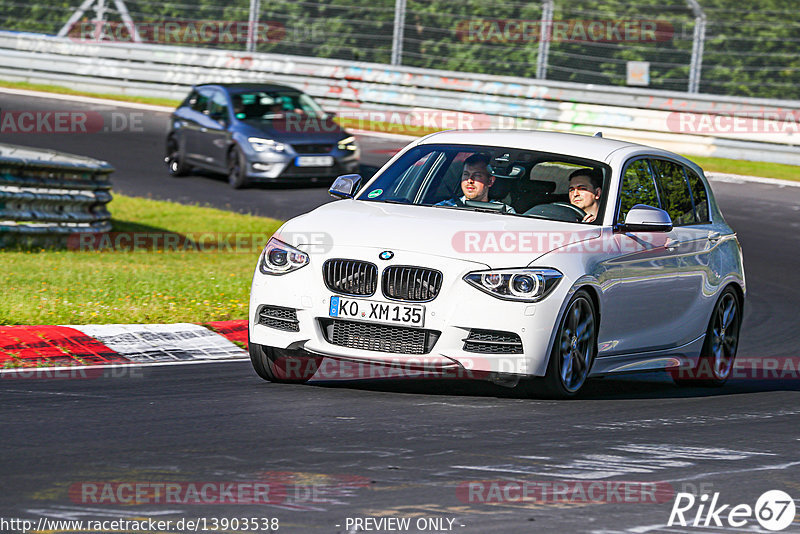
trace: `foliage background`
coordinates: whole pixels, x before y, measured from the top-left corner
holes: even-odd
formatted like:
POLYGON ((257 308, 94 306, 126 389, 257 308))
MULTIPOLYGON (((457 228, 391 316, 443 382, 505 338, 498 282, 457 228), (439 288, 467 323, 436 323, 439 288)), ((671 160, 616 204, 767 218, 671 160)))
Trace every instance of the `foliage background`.
MULTIPOLYGON (((800 11, 797 0, 757 0, 746 3, 736 0, 698 0, 708 17, 700 92, 705 93, 800 100, 800 11)), ((658 42, 603 43, 599 42, 551 42, 547 78, 551 80, 610 85, 625 85, 627 60, 650 61, 651 88, 686 91, 695 19, 685 0, 555 0, 554 20, 655 20, 673 25, 672 38, 658 42)), ((458 31, 474 19, 539 21, 541 14, 541 2, 466 0, 408 0, 405 20, 403 65, 411 66, 535 78, 539 42, 470 42, 458 31)), ((259 20, 272 22, 281 26, 280 38, 258 45, 258 51, 372 62, 389 63, 391 55, 395 0, 262 0, 259 20)), ((197 0, 193 1, 125 0, 135 22, 181 20, 248 21, 249 0, 197 0)), ((56 34, 78 4, 79 0, 27 1, 1 0, 0 5, 0 25, 1 29, 56 34)), ((209 45, 243 49, 244 43, 209 45)), ((112 9, 108 20, 120 20, 112 9)))

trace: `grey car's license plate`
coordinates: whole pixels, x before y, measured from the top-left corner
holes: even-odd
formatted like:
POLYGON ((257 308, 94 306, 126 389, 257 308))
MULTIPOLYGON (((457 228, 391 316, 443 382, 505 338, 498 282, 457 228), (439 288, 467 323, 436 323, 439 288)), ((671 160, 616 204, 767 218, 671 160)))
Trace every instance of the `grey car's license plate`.
POLYGON ((298 156, 295 161, 296 166, 301 167, 328 167, 333 166, 334 162, 334 158, 331 156, 298 156))

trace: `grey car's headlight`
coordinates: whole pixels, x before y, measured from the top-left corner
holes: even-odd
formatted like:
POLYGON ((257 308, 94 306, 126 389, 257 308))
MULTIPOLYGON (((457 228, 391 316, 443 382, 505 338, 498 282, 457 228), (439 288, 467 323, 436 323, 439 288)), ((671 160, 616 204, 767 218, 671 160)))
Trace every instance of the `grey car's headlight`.
POLYGON ((277 152, 281 152, 285 151, 285 144, 269 139, 253 137, 249 137, 248 141, 254 150, 258 152, 262 152, 267 150, 271 150, 277 152))
POLYGON ((356 139, 353 135, 342 140, 338 141, 338 149, 343 150, 348 150, 355 151, 358 147, 356 141, 356 139))
POLYGON ((528 302, 536 302, 547 296, 555 287, 563 276, 558 270, 547 268, 520 268, 518 269, 508 269, 477 271, 471 272, 464 276, 464 280, 475 287, 500 299, 528 302))
POLYGON ((309 263, 309 255, 273 237, 268 242, 265 248, 259 263, 259 269, 261 273, 271 275, 282 275, 296 270, 301 268, 309 263))

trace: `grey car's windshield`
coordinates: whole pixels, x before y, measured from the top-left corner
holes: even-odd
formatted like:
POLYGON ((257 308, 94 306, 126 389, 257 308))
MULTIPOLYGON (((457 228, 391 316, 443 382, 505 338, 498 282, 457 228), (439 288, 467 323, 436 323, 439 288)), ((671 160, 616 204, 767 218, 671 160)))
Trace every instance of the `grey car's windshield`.
POLYGON ((570 222, 600 222, 605 208, 609 169, 605 164, 572 156, 493 146, 441 145, 420 145, 407 152, 362 192, 358 198, 366 201, 409 204, 454 209, 495 212, 504 214, 570 222))
POLYGON ((314 118, 322 118, 327 115, 317 103, 306 94, 294 91, 252 91, 237 93, 232 95, 234 111, 236 118, 242 120, 255 120, 279 118, 288 114, 305 115, 314 118))

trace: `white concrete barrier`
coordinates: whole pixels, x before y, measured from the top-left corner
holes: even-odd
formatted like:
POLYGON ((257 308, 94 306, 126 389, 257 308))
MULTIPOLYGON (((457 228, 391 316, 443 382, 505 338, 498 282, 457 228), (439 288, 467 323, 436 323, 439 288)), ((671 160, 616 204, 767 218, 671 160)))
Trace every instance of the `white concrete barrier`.
POLYGON ((752 99, 555 82, 304 57, 158 45, 83 42, 35 34, 0 32, 0 79, 55 84, 94 92, 182 99, 193 84, 212 82, 274 82, 295 86, 318 98, 326 106, 354 114, 359 111, 444 110, 485 117, 477 122, 493 127, 519 127, 592 134, 601 129, 605 136, 640 142, 692 155, 768 161, 800 165, 800 101, 752 99))

